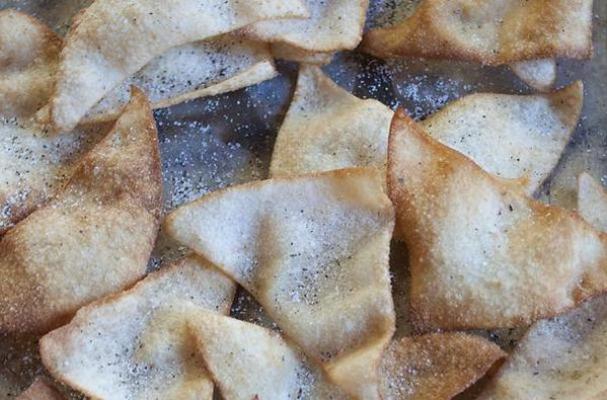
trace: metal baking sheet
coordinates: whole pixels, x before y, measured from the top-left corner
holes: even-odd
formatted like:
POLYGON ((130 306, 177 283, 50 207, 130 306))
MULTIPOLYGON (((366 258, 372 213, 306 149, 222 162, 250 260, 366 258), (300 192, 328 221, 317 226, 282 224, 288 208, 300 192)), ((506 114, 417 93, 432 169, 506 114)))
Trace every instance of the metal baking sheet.
MULTIPOLYGON (((155 112, 159 133, 165 185, 165 209, 170 209, 219 188, 266 177, 274 140, 290 101, 298 66, 291 63, 277 63, 281 76, 270 81, 228 94, 197 100, 155 112)), ((454 99, 473 92, 532 93, 508 68, 494 68, 466 63, 417 60, 381 61, 356 52, 338 53, 332 63, 324 68, 334 80, 358 97, 378 99, 391 107, 402 106, 417 118, 422 118, 454 99)), ((543 200, 569 207, 574 207, 577 175, 586 170, 607 185, 607 1, 596 0, 594 14, 595 57, 589 61, 558 60, 558 87, 580 79, 585 82, 585 104, 581 121, 563 158, 548 181, 536 195, 543 200)), ((14 385, 9 393, 0 393, 0 399, 12 398, 28 385, 37 374, 43 372, 38 359, 35 339, 14 339, 0 338, 0 388, 5 381, 14 385)), ((73 15, 92 0, 0 0, 0 9, 16 8, 42 19, 58 32, 64 34, 73 15)), ((394 293, 398 316, 398 334, 407 334, 406 271, 404 249, 396 245, 393 252, 394 293)), ((386 24, 404 17, 414 8, 416 0, 371 0, 367 26, 386 24)), ((240 293, 232 312, 237 317, 271 325, 260 308, 244 293, 240 293)), ((151 270, 184 252, 161 234, 150 265, 151 270)), ((519 332, 515 331, 490 332, 489 337, 508 347, 513 345, 519 332)))

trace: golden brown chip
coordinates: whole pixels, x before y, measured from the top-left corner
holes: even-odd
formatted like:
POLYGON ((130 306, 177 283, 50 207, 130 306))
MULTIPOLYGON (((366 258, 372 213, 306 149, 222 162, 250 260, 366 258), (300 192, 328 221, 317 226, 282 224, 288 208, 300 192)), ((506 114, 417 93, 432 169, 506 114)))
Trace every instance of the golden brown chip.
POLYGON ((381 365, 381 387, 383 400, 449 400, 464 390, 480 378, 498 361, 507 355, 496 345, 480 337, 459 333, 437 333, 420 336, 406 337, 392 342, 384 355, 381 365))
POLYGON ((233 31, 251 23, 262 20, 283 17, 305 17, 307 12, 299 0, 249 0, 245 2, 237 0, 207 0, 203 1, 185 0, 168 1, 142 0, 136 2, 117 0, 97 0, 79 14, 68 35, 63 49, 54 94, 51 100, 49 110, 43 110, 39 116, 44 123, 47 118, 56 131, 65 131, 73 129, 92 107, 117 86, 142 68, 153 59, 171 48, 233 31))
POLYGON ((301 65, 297 86, 293 100, 275 143, 270 170, 271 176, 288 176, 358 166, 375 166, 385 172, 388 133, 393 112, 379 101, 359 99, 340 87, 332 81, 317 67, 301 65))
POLYGON ((96 299, 129 286, 143 276, 157 234, 162 202, 162 185, 156 128, 148 102, 140 91, 135 90, 131 101, 107 137, 83 158, 66 187, 56 198, 21 221, 0 240, 0 272, 4 278, 0 282, 0 332, 25 333, 44 333, 69 319, 78 308, 96 299))
POLYGON ((513 327, 563 312, 584 300, 607 290, 607 239, 576 215, 560 208, 539 203, 524 194, 522 185, 496 177, 484 171, 464 156, 436 142, 402 112, 393 121, 389 147, 388 184, 391 198, 396 208, 396 231, 408 246, 411 275, 411 305, 420 329, 439 328, 455 329, 513 327))
POLYGON ((557 70, 556 61, 553 59, 542 59, 538 60, 533 60, 516 62, 510 65, 511 68, 516 75, 529 86, 541 92, 549 91, 552 87, 556 79, 557 70))
POLYGON ((578 183, 578 211, 582 217, 600 231, 607 232, 607 192, 601 184, 593 179, 591 175, 584 173, 579 176, 578 183))
POLYGON ((188 309, 182 302, 222 313, 228 313, 235 291, 235 284, 213 267, 196 257, 189 256, 160 271, 151 274, 132 288, 122 293, 99 300, 79 310, 73 320, 69 324, 47 334, 40 341, 42 359, 48 370, 57 378, 92 398, 148 399, 212 399, 213 386, 201 359, 193 348, 193 339, 189 332, 182 311, 188 309))
POLYGON ((303 0, 309 12, 309 18, 301 19, 280 19, 258 22, 246 28, 245 32, 260 40, 275 43, 282 43, 297 47, 303 50, 314 52, 332 52, 355 48, 361 40, 369 0, 303 0))
POLYGON ((197 345, 214 380, 219 387, 224 400, 248 400, 252 399, 277 400, 292 399, 311 400, 350 399, 336 387, 327 381, 320 367, 308 361, 298 349, 283 339, 279 334, 257 325, 202 310, 193 309, 189 316, 188 324, 196 340, 197 345))
POLYGON ((378 398, 377 364, 394 330, 394 314, 388 267, 389 246, 393 227, 393 212, 391 204, 382 189, 382 178, 376 170, 356 168, 294 178, 273 179, 234 187, 213 193, 178 209, 167 217, 166 226, 170 235, 216 265, 248 290, 259 302, 282 330, 310 357, 324 366, 330 378, 348 392, 360 398, 378 398))
POLYGON ((58 193, 69 179, 77 166, 82 155, 96 144, 109 131, 109 124, 79 126, 74 131, 51 136, 39 128, 25 124, 13 119, 8 120, 0 117, 0 236, 13 226, 58 193))
POLYGON ((592 0, 493 0, 489 1, 467 0, 424 0, 410 17, 392 27, 371 30, 365 36, 362 46, 364 51, 381 58, 404 56, 465 60, 491 65, 509 64, 514 62, 559 57, 586 58, 592 55, 592 0))
POLYGON ((58 392, 53 386, 48 383, 47 379, 42 377, 38 377, 32 384, 29 388, 16 398, 16 400, 63 400, 66 398, 58 392))
POLYGON ((14 10, 9 10, 0 11, 0 116, 8 118, 16 117, 25 118, 33 116, 37 110, 47 102, 51 94, 54 77, 58 64, 59 54, 61 47, 61 39, 46 26, 34 18, 14 10))
POLYGON ((450 103, 443 109, 419 123, 436 140, 466 155, 486 171, 503 178, 525 180, 525 190, 531 195, 549 175, 556 166, 579 120, 583 104, 583 83, 579 81, 551 94, 523 96, 483 93, 469 95, 450 103))

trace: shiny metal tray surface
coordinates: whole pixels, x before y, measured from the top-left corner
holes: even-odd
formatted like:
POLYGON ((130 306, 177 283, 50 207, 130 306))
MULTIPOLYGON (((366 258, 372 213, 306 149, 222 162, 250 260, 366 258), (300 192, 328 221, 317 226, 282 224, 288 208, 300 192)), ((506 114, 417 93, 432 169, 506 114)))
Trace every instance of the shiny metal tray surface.
MULTIPOLYGON (((280 76, 270 81, 232 93, 197 100, 155 112, 160 138, 165 188, 165 209, 170 209, 219 188, 266 177, 274 140, 290 101, 297 73, 297 64, 278 62, 280 76)), ((332 63, 324 68, 334 80, 358 97, 377 99, 392 107, 401 106, 417 118, 422 118, 454 99, 473 92, 532 93, 508 68, 491 68, 467 63, 412 60, 384 62, 356 52, 345 52, 336 55, 332 63)), ((569 207, 574 207, 577 175, 586 170, 607 184, 607 0, 595 0, 594 36, 595 54, 593 59, 586 61, 558 60, 558 88, 580 78, 585 84, 585 104, 581 121, 565 154, 552 176, 536 195, 543 200, 569 207)), ((6 379, 22 389, 42 370, 36 352, 35 339, 17 342, 0 337, 0 384, 6 379)), ((0 0, 0 9, 14 7, 38 17, 63 34, 67 29, 72 16, 92 0, 0 0)), ((399 317, 398 335, 407 333, 405 287, 406 274, 404 250, 396 245, 393 252, 394 295, 399 317)), ((244 293, 240 293, 232 313, 241 318, 269 324, 259 307, 244 293)), ((377 24, 387 15, 392 16, 395 6, 416 3, 411 0, 372 0, 367 25, 377 24)), ((149 268, 153 269, 184 252, 161 235, 149 268)), ((492 332, 489 336, 506 346, 514 345, 517 332, 492 332)), ((9 395, 0 392, 0 400, 9 395)))

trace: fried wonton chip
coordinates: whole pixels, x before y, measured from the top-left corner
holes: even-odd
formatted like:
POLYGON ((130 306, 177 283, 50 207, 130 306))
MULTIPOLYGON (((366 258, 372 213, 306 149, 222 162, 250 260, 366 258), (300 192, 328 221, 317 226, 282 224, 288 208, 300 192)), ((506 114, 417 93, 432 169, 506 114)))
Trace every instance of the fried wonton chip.
POLYGON ((578 211, 582 217, 600 231, 607 232, 607 193, 601 184, 593 179, 591 175, 584 173, 579 176, 578 183, 578 211))
POLYGON ((7 118, 17 117, 26 118, 33 116, 38 109, 47 102, 51 94, 53 81, 58 64, 59 54, 61 47, 61 39, 46 26, 34 18, 14 10, 0 11, 0 115, 7 118))
POLYGON ((172 265, 151 274, 132 288, 122 293, 102 299, 80 309, 69 324, 47 334, 39 341, 43 362, 53 376, 92 398, 151 399, 212 399, 213 385, 207 374, 203 361, 193 350, 193 339, 188 330, 181 302, 188 302, 202 308, 222 313, 229 312, 235 291, 235 284, 213 267, 196 257, 190 256, 176 262, 172 265))
POLYGON ((579 308, 551 320, 544 320, 536 323, 518 345, 513 353, 479 398, 485 400, 516 400, 539 399, 567 400, 571 399, 584 400, 599 400, 607 397, 607 297, 603 296, 586 303, 579 308))
POLYGON ((110 0, 96 0, 79 15, 68 35, 62 52, 55 90, 48 110, 41 110, 40 119, 50 118, 50 122, 56 130, 65 131, 72 129, 98 101, 126 79, 133 75, 156 57, 175 47, 217 36, 261 20, 284 17, 304 17, 308 15, 300 0, 249 0, 245 2, 237 0, 206 0, 202 1, 184 0, 166 1, 146 0, 134 1, 110 0))
POLYGON ((331 63, 334 56, 334 52, 313 52, 305 50, 283 43, 273 43, 271 47, 272 54, 275 59, 298 62, 300 63, 318 65, 325 65, 331 63))
POLYGON ((496 345, 480 337, 459 333, 437 333, 420 336, 406 337, 392 342, 384 355, 381 365, 381 387, 383 400, 448 400, 460 393, 483 376, 495 363, 507 355, 496 345))
POLYGON ((29 388, 16 398, 16 400, 63 400, 66 398, 60 394, 57 390, 48 383, 47 379, 42 377, 38 377, 32 384, 29 388))
POLYGON ((284 43, 305 50, 315 52, 332 52, 341 50, 354 49, 361 40, 369 0, 303 0, 310 14, 308 19, 281 19, 258 22, 244 29, 248 34, 260 40, 275 43, 284 43))
POLYGON ((542 92, 546 92, 552 88, 556 79, 557 70, 556 61, 553 59, 543 59, 539 60, 533 60, 517 62, 510 65, 511 68, 516 75, 529 86, 542 92))
POLYGON ((267 45, 250 41, 236 35, 224 35, 218 38, 188 44, 171 49, 154 59, 138 72, 104 97, 87 115, 86 120, 105 119, 116 115, 130 97, 130 87, 135 86, 143 90, 149 98, 153 108, 166 107, 200 97, 214 95, 239 89, 275 77, 277 73, 273 65, 272 56, 267 45))
POLYGON ((273 179, 234 187, 216 192, 179 208, 167 217, 166 226, 170 235, 209 260, 247 289, 259 302, 280 328, 314 360, 322 364, 334 382, 350 393, 361 398, 378 398, 377 364, 394 330, 394 314, 388 266, 389 247, 393 226, 393 209, 382 189, 382 178, 376 169, 354 168, 294 178, 273 179))
POLYGON ((577 125, 583 105, 583 84, 579 81, 563 89, 550 94, 524 96, 482 93, 466 96, 449 104, 443 109, 420 123, 433 138, 467 156, 489 173, 508 179, 524 179, 526 191, 531 195, 549 175, 558 162, 577 125))
POLYGON ((270 170, 271 176, 288 176, 358 166, 375 166, 385 172, 388 134, 393 112, 380 102, 372 99, 366 100, 359 99, 340 87, 332 81, 317 67, 301 65, 297 86, 294 97, 276 140, 270 170))
POLYGON ((257 325, 203 310, 192 310, 188 324, 208 368, 218 386, 225 400, 247 400, 254 399, 275 400, 292 399, 311 400, 350 399, 337 388, 327 381, 321 368, 308 361, 300 351, 282 338, 279 334, 257 325))
POLYGON ((80 157, 94 145, 109 129, 108 124, 80 126, 70 133, 49 136, 46 132, 13 119, 0 118, 0 236, 61 190, 76 168, 80 157))
POLYGON ((131 285, 143 276, 157 234, 162 202, 162 185, 156 128, 147 99, 135 89, 132 99, 110 133, 83 158, 66 187, 49 203, 31 214, 8 232, 0 241, 0 322, 0 332, 23 333, 43 333, 65 322, 77 309, 93 300, 131 285))
POLYGON ((528 197, 519 183, 502 179, 487 173, 463 155, 436 142, 400 111, 393 122, 389 145, 388 180, 390 196, 396 207, 396 232, 405 242, 409 251, 411 278, 411 306, 420 329, 439 328, 487 329, 518 326, 563 312, 584 300, 607 290, 607 239, 576 215, 560 208, 543 204, 528 197))
POLYGON ((392 27, 371 30, 365 36, 362 47, 364 51, 381 58, 404 56, 464 60, 491 65, 509 64, 514 62, 558 57, 577 58, 586 58, 592 55, 592 0, 493 0, 480 2, 476 0, 424 0, 410 17, 392 27))

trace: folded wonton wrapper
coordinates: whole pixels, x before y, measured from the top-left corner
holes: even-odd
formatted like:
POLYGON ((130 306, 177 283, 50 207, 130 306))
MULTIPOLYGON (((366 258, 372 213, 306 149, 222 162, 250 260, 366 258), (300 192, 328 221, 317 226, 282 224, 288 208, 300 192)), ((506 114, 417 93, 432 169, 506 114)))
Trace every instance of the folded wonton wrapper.
POLYGON ((483 93, 469 95, 450 103, 443 109, 420 122, 430 136, 442 143, 462 153, 471 159, 487 172, 508 179, 523 179, 526 192, 532 194, 549 175, 556 166, 579 120, 583 104, 583 83, 579 81, 569 86, 549 94, 525 96, 483 93))
POLYGON ((424 0, 410 17, 392 27, 371 30, 365 36, 362 46, 364 51, 381 58, 404 56, 464 60, 491 65, 509 64, 514 62, 559 57, 586 58, 592 55, 592 0, 531 0, 527 1, 495 0, 480 2, 476 0, 424 0))
MULTIPOLYGON (((579 120, 583 103, 583 86, 580 81, 552 94, 523 96, 483 93, 470 95, 454 101, 420 123, 431 136, 471 158, 488 172, 507 178, 524 179, 527 192, 532 194, 555 167, 579 120)), ((389 124, 394 112, 376 100, 361 100, 333 83, 318 67, 302 66, 293 100, 275 143, 270 170, 272 176, 296 175, 348 167, 373 165, 385 170, 389 124)))
POLYGON ((200 97, 210 96, 232 91, 270 79, 277 75, 268 45, 253 42, 236 35, 224 35, 219 37, 180 46, 169 50, 153 59, 141 70, 106 95, 87 115, 85 120, 104 120, 115 116, 129 99, 132 84, 141 89, 149 98, 153 108, 162 108, 200 97))
POLYGON ((213 385, 204 366, 204 362, 194 349, 193 338, 190 334, 184 312, 189 309, 183 302, 224 314, 229 312, 235 291, 235 284, 213 267, 194 256, 189 256, 165 268, 151 274, 129 290, 97 301, 81 309, 69 324, 49 333, 40 340, 40 348, 43 362, 53 376, 90 397, 104 399, 200 399, 211 400, 213 395, 213 385))
POLYGON ((12 229, 0 240, 0 272, 5 278, 0 281, 0 332, 23 333, 44 333, 69 319, 78 308, 96 299, 129 286, 143 275, 156 237, 162 205, 162 186, 156 127, 147 101, 140 91, 134 90, 133 98, 107 137, 83 158, 66 187, 49 203, 31 214, 12 229))
POLYGON ((377 100, 362 100, 352 95, 332 81, 317 67, 302 65, 300 69, 297 87, 291 104, 275 143, 270 170, 271 176, 280 176, 299 175, 311 172, 319 172, 357 166, 374 166, 385 172, 388 134, 393 112, 377 100))
MULTIPOLYGON (((587 400, 599 400, 607 396, 607 296, 601 296, 587 302, 580 307, 551 320, 540 321, 534 325, 520 342, 511 356, 481 395, 480 400, 524 400, 532 398, 562 400, 568 399, 587 400)), ((585 173, 579 177, 578 212, 589 222, 602 231, 607 231, 607 194, 599 183, 595 182, 591 176, 585 173)))
POLYGON ((342 400, 350 399, 335 386, 327 381, 321 368, 312 363, 295 347, 286 341, 277 333, 257 325, 203 310, 194 310, 190 315, 188 324, 209 370, 220 389, 223 399, 228 400, 249 400, 253 399, 276 400, 292 399, 309 400, 342 400))
POLYGON ((538 60, 521 61, 509 65, 516 75, 529 86, 541 92, 545 92, 551 89, 556 81, 557 69, 556 61, 553 59, 542 59, 538 60))
POLYGON ((377 367, 382 353, 394 330, 394 314, 388 267, 389 247, 393 226, 393 209, 382 189, 382 178, 375 169, 350 169, 295 178, 275 179, 238 186, 216 192, 179 208, 167 217, 166 226, 170 235, 216 265, 249 291, 278 325, 309 357, 322 364, 332 381, 357 398, 378 399, 378 382, 377 367))
POLYGON ((498 346, 480 337, 459 333, 437 333, 420 336, 408 337, 393 341, 384 355, 381 366, 381 387, 383 400, 448 400, 460 393, 483 376, 492 366, 507 355, 498 346))
POLYGON ((305 50, 313 52, 333 52, 341 50, 354 49, 361 41, 368 5, 368 0, 303 0, 309 12, 309 18, 292 20, 286 19, 280 19, 258 22, 246 28, 245 32, 255 38, 266 42, 287 44, 305 50))
POLYGON ((58 64, 59 54, 62 43, 60 38, 50 29, 34 18, 22 13, 8 9, 0 12, 0 116, 9 118, 16 117, 24 119, 33 116, 38 109, 46 103, 52 91, 52 85, 58 64))
POLYGON ((49 385, 46 379, 39 376, 32 384, 29 388, 16 398, 16 400, 63 400, 66 398, 60 394, 56 389, 49 385))
POLYGON ((122 82, 133 75, 156 57, 175 47, 217 36, 261 20, 284 17, 306 17, 307 13, 304 6, 297 0, 249 0, 245 2, 236 0, 207 0, 203 1, 183 0, 159 2, 152 0, 129 1, 115 0, 97 0, 80 13, 67 36, 62 52, 55 90, 48 110, 41 110, 39 117, 44 123, 46 118, 57 131, 71 130, 101 99, 122 82))
POLYGON ((438 143, 425 134, 422 129, 401 112, 394 119, 389 145, 388 180, 389 191, 396 208, 396 233, 404 239, 409 251, 411 278, 411 306, 419 328, 472 329, 486 329, 518 326, 563 312, 584 300, 607 290, 607 239, 576 215, 562 209, 537 202, 523 194, 524 187, 516 182, 503 180, 484 171, 466 157, 438 143))
POLYGON ((44 131, 30 125, 25 125, 13 119, 8 120, 0 117, 0 236, 60 191, 78 166, 78 161, 84 153, 92 148, 109 130, 109 124, 79 126, 73 132, 50 136, 44 131))

